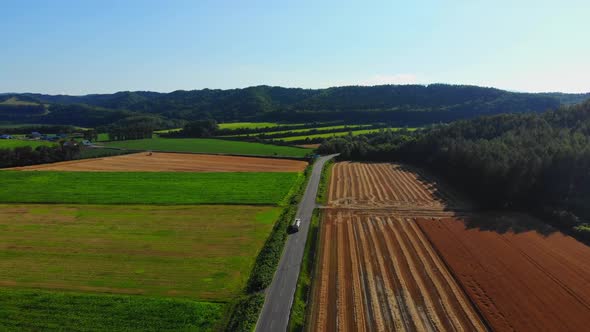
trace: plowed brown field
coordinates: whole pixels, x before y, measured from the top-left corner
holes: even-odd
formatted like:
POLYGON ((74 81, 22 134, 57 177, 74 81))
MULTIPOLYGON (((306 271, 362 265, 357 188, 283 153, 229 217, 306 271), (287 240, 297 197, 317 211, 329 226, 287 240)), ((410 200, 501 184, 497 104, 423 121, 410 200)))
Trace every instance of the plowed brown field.
POLYGON ((413 220, 408 218, 400 218, 391 214, 335 209, 329 209, 324 212, 320 240, 319 262, 314 283, 314 300, 312 304, 310 329, 317 331, 486 331, 485 327, 471 304, 413 220))
POLYGON ((419 171, 408 167, 389 163, 362 163, 340 162, 333 167, 328 197, 329 205, 334 206, 352 208, 392 208, 399 211, 403 210, 438 211, 453 208, 462 208, 460 199, 431 178, 419 171))
POLYGON ((448 219, 438 220, 418 219, 417 223, 441 254, 469 295, 475 302, 494 330, 503 331, 588 331, 590 327, 590 248, 561 233, 556 232, 546 237, 534 231, 529 231, 516 234, 511 231, 500 233, 493 231, 483 231, 478 228, 467 229, 463 221, 448 219))
POLYGON ((154 153, 150 155, 144 152, 110 157, 80 160, 13 168, 11 170, 85 171, 94 171, 117 172, 124 171, 143 172, 163 171, 180 172, 296 172, 303 171, 307 165, 307 162, 294 160, 250 157, 192 154, 168 153, 154 153))

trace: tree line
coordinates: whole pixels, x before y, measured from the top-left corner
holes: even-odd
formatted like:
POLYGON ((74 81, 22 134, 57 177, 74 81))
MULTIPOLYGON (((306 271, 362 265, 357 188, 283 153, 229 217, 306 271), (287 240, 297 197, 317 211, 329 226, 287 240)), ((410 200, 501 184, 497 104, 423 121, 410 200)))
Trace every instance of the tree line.
POLYGON ((79 158, 80 152, 80 147, 76 144, 68 144, 62 141, 59 145, 51 146, 39 146, 34 149, 30 146, 16 147, 12 149, 0 149, 0 168, 14 167, 50 163, 75 159, 79 158))
POLYGON ((548 222, 562 229, 576 229, 584 224, 584 220, 590 220, 590 130, 590 100, 583 104, 566 107, 540 114, 506 114, 456 122, 448 125, 440 125, 413 133, 384 131, 371 137, 364 136, 338 138, 324 142, 319 149, 320 153, 341 152, 342 158, 355 160, 400 161, 421 166, 450 181, 477 201, 481 207, 507 209, 526 209, 544 217, 548 222))
MULTIPOLYGON (((349 86, 324 89, 305 89, 259 86, 241 89, 221 90, 208 89, 165 93, 141 92, 121 92, 113 94, 78 96, 55 96, 36 94, 17 95, 18 98, 29 98, 40 103, 47 103, 49 112, 37 112, 18 119, 32 123, 72 124, 87 127, 106 125, 130 116, 155 115, 172 120, 192 121, 211 118, 219 122, 264 121, 297 123, 326 122, 338 119, 348 123, 395 122, 396 126, 414 126, 506 112, 538 112, 557 107, 561 100, 568 102, 578 100, 579 96, 565 96, 516 93, 496 89, 462 85, 431 84, 427 85, 386 85, 369 87, 359 86, 349 86)), ((11 112, 13 118, 22 114, 11 112)))

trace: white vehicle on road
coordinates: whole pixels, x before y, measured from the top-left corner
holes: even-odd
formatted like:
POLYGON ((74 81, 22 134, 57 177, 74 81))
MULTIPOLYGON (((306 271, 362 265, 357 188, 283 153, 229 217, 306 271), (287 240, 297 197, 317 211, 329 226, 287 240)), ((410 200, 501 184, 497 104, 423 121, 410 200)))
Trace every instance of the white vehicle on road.
POLYGON ((292 225, 291 224, 291 228, 292 232, 297 232, 299 229, 301 223, 301 219, 300 218, 296 218, 292 225))

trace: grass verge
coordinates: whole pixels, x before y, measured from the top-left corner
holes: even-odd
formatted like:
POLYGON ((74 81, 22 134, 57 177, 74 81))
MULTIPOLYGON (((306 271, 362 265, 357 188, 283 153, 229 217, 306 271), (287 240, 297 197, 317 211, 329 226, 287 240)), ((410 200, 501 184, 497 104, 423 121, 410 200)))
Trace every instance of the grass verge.
POLYGON ((317 198, 316 199, 317 204, 327 204, 328 194, 329 182, 332 172, 332 168, 334 164, 333 158, 332 160, 327 161, 323 167, 319 185, 317 198))
POLYGON ((260 311, 264 303, 265 298, 264 293, 256 293, 247 295, 236 301, 236 303, 232 309, 232 313, 230 317, 225 330, 228 332, 248 332, 253 331, 256 325, 260 311))
POLYGON ((304 253, 303 260, 292 307, 287 331, 304 331, 308 304, 310 297, 313 270, 318 242, 320 219, 320 212, 317 208, 313 214, 304 253))
POLYGON ((309 165, 304 172, 304 175, 294 188, 298 188, 293 191, 286 207, 276 224, 258 256, 248 282, 247 291, 251 293, 263 290, 270 285, 280 259, 288 234, 287 230, 291 222, 295 217, 299 203, 305 190, 313 165, 309 165))

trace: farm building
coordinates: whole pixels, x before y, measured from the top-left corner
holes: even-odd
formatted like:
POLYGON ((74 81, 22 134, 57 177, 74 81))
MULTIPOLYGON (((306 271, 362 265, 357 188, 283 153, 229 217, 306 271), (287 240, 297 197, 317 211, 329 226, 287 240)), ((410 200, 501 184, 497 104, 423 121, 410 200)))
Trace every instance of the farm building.
POLYGON ((3 134, 5 135, 0 135, 0 139, 12 139, 12 136, 11 135, 3 134))

